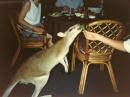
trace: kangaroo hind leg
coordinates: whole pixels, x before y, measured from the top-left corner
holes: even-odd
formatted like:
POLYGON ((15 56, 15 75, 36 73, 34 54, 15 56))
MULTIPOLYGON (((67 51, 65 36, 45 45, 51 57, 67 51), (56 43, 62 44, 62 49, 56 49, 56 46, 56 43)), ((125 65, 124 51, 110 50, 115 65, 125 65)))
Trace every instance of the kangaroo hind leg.
POLYGON ((38 97, 38 96, 42 89, 46 84, 49 78, 49 73, 48 75, 44 75, 40 77, 37 77, 35 80, 35 89, 33 93, 32 97, 38 97))

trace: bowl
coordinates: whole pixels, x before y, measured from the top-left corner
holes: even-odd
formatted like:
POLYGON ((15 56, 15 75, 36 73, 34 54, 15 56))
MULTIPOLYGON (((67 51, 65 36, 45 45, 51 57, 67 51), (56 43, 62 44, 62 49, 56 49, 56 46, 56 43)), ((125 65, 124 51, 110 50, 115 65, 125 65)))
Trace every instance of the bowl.
POLYGON ((75 13, 76 18, 77 17, 79 17, 83 14, 79 13, 75 13))
POLYGON ((102 8, 94 7, 88 7, 88 11, 89 10, 92 12, 99 14, 101 12, 102 8))

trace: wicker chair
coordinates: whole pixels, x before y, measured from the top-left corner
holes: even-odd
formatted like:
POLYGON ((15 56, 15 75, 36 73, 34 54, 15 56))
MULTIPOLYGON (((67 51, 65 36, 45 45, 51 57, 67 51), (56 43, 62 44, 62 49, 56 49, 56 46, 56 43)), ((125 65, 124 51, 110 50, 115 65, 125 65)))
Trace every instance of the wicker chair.
MULTIPOLYGON (((100 69, 103 70, 105 65, 107 67, 110 77, 113 87, 114 91, 117 92, 118 92, 118 90, 115 78, 112 67, 110 60, 111 62, 112 53, 113 55, 114 48, 111 47, 99 41, 94 41, 86 40, 84 36, 85 35, 79 35, 76 40, 73 47, 72 58, 71 71, 74 71, 75 67, 75 61, 77 57, 83 64, 81 77, 79 87, 79 94, 84 94, 84 90, 87 76, 89 66, 92 64, 95 64, 100 65, 100 69)), ((124 33, 124 29, 125 29, 123 25, 119 22, 111 20, 98 20, 100 21, 95 21, 91 23, 90 23, 86 26, 86 30, 101 34, 106 37, 108 37, 112 39, 118 40, 122 37, 124 33)))
POLYGON ((14 11, 15 12, 11 12, 9 15, 10 22, 13 29, 14 34, 16 37, 18 44, 17 50, 16 51, 11 62, 10 67, 13 67, 15 64, 19 56, 21 51, 25 48, 38 48, 42 49, 46 47, 47 42, 46 37, 47 36, 42 34, 38 36, 41 38, 37 40, 35 38, 35 40, 31 38, 31 34, 26 40, 23 40, 20 33, 24 30, 22 26, 20 24, 19 26, 18 19, 18 13, 14 11))

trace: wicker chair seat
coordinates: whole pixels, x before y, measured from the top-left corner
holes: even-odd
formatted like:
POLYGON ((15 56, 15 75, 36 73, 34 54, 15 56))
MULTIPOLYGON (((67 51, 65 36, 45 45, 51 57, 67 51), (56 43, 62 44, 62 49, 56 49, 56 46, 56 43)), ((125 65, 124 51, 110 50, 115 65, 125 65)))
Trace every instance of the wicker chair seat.
MULTIPOLYGON (((106 66, 108 70, 110 76, 114 91, 117 92, 118 92, 118 90, 114 74, 111 63, 111 58, 114 50, 115 49, 107 45, 102 42, 98 41, 92 41, 85 39, 84 35, 82 34, 80 34, 77 38, 75 42, 74 43, 72 55, 72 60, 71 71, 74 71, 75 67, 75 64, 76 58, 80 60, 83 64, 82 72, 79 87, 79 94, 83 94, 86 82, 87 75, 89 66, 92 64, 96 64, 100 65, 100 70, 104 70, 104 66, 106 66)), ((86 26, 86 30, 89 31, 100 34, 106 37, 116 40, 120 40, 124 34, 125 30, 124 26, 120 22, 111 20, 98 20, 100 21, 95 21, 91 23, 90 23, 86 26)))

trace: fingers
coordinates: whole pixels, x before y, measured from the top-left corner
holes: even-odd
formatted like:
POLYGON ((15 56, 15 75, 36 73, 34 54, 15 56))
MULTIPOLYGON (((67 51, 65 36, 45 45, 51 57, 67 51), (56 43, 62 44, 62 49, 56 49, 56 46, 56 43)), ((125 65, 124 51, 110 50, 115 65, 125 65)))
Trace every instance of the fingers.
POLYGON ((90 34, 95 33, 90 31, 85 30, 82 32, 85 34, 90 34))
POLYGON ((35 30, 38 32, 45 33, 47 31, 43 28, 39 27, 35 30))
POLYGON ((86 39, 91 40, 98 40, 99 34, 93 32, 87 31, 82 32, 84 33, 86 39))
POLYGON ((83 33, 86 34, 87 32, 87 30, 83 30, 83 33))
POLYGON ((87 35, 88 34, 92 33, 92 32, 85 30, 83 32, 86 37, 87 35))

